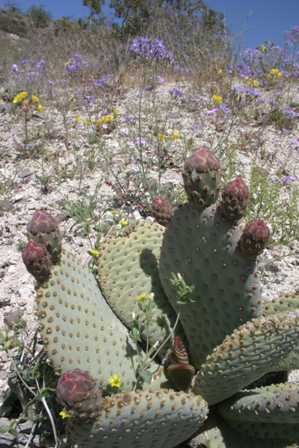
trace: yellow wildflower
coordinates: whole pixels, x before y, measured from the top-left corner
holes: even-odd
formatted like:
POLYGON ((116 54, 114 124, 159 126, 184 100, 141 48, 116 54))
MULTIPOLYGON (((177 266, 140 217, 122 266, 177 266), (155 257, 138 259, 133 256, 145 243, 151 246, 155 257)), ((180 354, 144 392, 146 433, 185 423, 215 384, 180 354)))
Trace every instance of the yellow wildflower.
POLYGON ((120 377, 118 374, 114 374, 109 378, 108 382, 111 387, 117 389, 121 388, 122 384, 120 377))
POLYGON ((128 222, 126 219, 122 218, 119 222, 120 226, 123 228, 127 226, 128 226, 129 223, 128 222))
POLYGON ((40 104, 38 104, 36 108, 37 112, 43 112, 44 111, 44 107, 40 104))
POLYGON ((114 118, 113 114, 108 114, 103 116, 97 120, 96 121, 96 126, 102 126, 103 124, 107 124, 113 122, 114 118))
POLYGON ((27 91, 23 91, 21 92, 20 92, 14 97, 12 102, 14 103, 12 104, 18 104, 23 102, 28 96, 28 92, 27 91))
POLYGON ((247 84, 249 87, 256 88, 260 86, 260 84, 258 80, 257 79, 253 79, 249 78, 247 80, 247 84))
POLYGON ((100 255, 100 251, 94 248, 93 249, 89 249, 88 252, 89 255, 95 258, 98 258, 100 255))
POLYGON ((76 117, 75 115, 74 121, 75 119, 76 123, 80 124, 82 121, 81 117, 79 116, 81 115, 77 115, 76 117))
POLYGON ((171 141, 172 139, 173 141, 181 138, 181 133, 177 130, 175 130, 171 133, 170 137, 171 141))
POLYGON ((164 142, 166 139, 166 135, 162 133, 159 133, 158 136, 159 141, 164 142))
POLYGON ((142 293, 136 297, 135 300, 139 302, 140 303, 144 303, 145 301, 153 299, 153 293, 142 293))
POLYGON ((275 68, 272 68, 270 71, 270 76, 271 74, 273 78, 277 78, 278 79, 282 77, 282 73, 279 69, 275 68))
POLYGON ((266 53, 268 52, 268 47, 265 45, 261 45, 259 48, 260 51, 265 54, 266 53))
POLYGON ((67 419, 72 417, 72 413, 68 411, 65 408, 63 409, 59 412, 59 416, 64 420, 65 419, 67 419))
POLYGON ((114 119, 116 119, 119 115, 119 111, 115 109, 113 109, 112 114, 114 119))
POLYGON ((39 102, 39 97, 35 95, 32 95, 31 98, 31 102, 34 104, 38 104, 39 102))
POLYGON ((212 98, 213 103, 217 106, 221 105, 223 102, 223 97, 220 95, 213 95, 212 98))

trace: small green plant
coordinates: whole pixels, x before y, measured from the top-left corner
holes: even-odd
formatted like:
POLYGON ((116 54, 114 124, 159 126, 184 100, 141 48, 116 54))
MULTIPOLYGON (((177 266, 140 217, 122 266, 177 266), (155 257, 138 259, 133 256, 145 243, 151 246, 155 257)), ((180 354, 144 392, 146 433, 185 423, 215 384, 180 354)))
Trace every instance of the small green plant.
POLYGON ((299 233, 299 226, 298 228, 299 216, 298 202, 299 196, 299 189, 295 184, 291 185, 284 185, 280 182, 275 182, 271 181, 264 170, 253 163, 251 170, 250 181, 251 200, 245 218, 248 222, 257 215, 268 221, 271 226, 273 238, 272 244, 287 244, 298 237, 299 233), (287 195, 287 198, 283 194, 287 195))

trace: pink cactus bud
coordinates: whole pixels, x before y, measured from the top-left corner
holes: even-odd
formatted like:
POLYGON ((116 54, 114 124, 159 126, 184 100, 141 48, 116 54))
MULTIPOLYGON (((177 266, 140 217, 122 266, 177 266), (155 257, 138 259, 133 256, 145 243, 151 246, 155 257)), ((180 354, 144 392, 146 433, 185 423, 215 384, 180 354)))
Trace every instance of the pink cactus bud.
POLYGON ((90 395, 95 391, 96 383, 94 379, 90 375, 87 371, 83 371, 79 369, 74 369, 66 372, 59 378, 56 389, 56 395, 59 402, 63 405, 67 406, 71 408, 76 406, 77 403, 81 403, 90 398, 90 395))
POLYGON ((166 227, 170 221, 173 213, 172 207, 168 200, 159 196, 153 198, 152 205, 152 213, 158 223, 166 227))
POLYGON ((39 244, 34 241, 29 241, 24 249, 23 248, 22 257, 23 261, 28 271, 35 277, 37 281, 41 282, 47 280, 49 277, 52 265, 50 256, 47 250, 43 245, 39 244))
POLYGON ((238 246, 240 253, 245 256, 256 256, 260 254, 264 249, 270 238, 270 231, 268 227, 265 222, 261 219, 255 219, 246 225, 239 241, 238 246))
POLYGON ((98 387, 96 382, 87 371, 83 371, 77 368, 66 372, 59 378, 56 389, 57 400, 64 406, 68 408, 73 412, 75 417, 84 420, 94 420, 100 411, 103 399, 102 392, 98 387))
POLYGON ((238 176, 237 178, 227 184, 224 188, 220 205, 219 206, 219 210, 222 216, 227 220, 232 222, 237 220, 241 218, 244 214, 249 201, 249 191, 247 186, 241 176, 238 176))
POLYGON ((57 221, 53 216, 46 212, 42 210, 35 211, 30 222, 27 226, 27 230, 32 234, 35 235, 42 233, 50 233, 58 230, 58 223, 57 221))
POLYGON ((51 257, 53 263, 56 263, 59 259, 61 251, 61 240, 62 240, 58 225, 58 223, 56 219, 48 213, 42 210, 39 210, 34 213, 31 220, 27 226, 28 237, 33 240, 41 244, 45 245, 51 257))
POLYGON ((184 166, 183 177, 185 190, 189 200, 194 205, 200 208, 207 207, 215 201, 219 193, 220 171, 220 164, 217 158, 207 148, 200 148, 191 155, 186 161, 184 166))
POLYGON ((189 364, 189 356, 185 346, 180 336, 175 336, 174 338, 172 350, 173 356, 177 363, 182 364, 189 364))

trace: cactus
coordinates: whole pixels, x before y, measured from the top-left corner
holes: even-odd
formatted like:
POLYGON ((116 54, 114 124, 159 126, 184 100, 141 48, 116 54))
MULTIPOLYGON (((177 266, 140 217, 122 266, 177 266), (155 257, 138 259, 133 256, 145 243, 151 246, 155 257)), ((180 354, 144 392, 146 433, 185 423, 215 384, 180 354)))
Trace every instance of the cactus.
MULTIPOLYGON (((266 304, 261 302, 257 268, 258 256, 269 243, 270 232, 265 221, 255 219, 246 225, 241 221, 250 199, 248 189, 240 176, 225 186, 219 200, 221 172, 218 159, 205 148, 200 148, 186 161, 183 173, 184 184, 189 201, 175 210, 170 220, 163 215, 165 227, 155 223, 145 222, 132 227, 126 235, 107 237, 99 248, 98 285, 93 275, 74 255, 62 250, 58 243, 53 255, 51 235, 59 235, 54 222, 44 214, 36 214, 28 232, 31 239, 23 253, 24 263, 37 280, 37 313, 46 350, 56 372, 62 375, 57 384, 57 399, 72 412, 67 425, 70 443, 85 448, 108 447, 174 447, 199 430, 198 440, 205 448, 269 447, 286 448, 299 441, 298 423, 299 419, 298 386, 286 384, 271 385, 273 373, 299 366, 298 295, 283 297, 266 304), (144 345, 138 345, 138 338, 132 339, 134 318, 145 298, 152 303, 150 325, 141 329, 144 345), (158 343, 166 348, 170 348, 163 360, 148 357, 148 349, 158 343), (121 390, 112 395, 109 384, 116 374, 120 376, 121 390), (140 365, 147 366, 140 382, 140 365), (211 405, 209 418, 200 429, 208 413, 207 403, 211 405), (180 320, 182 328, 176 325, 180 320)), ((164 207, 163 200, 155 200, 158 211, 164 207)))
POLYGON ((57 387, 59 398, 63 404, 67 402, 69 408, 74 414, 67 428, 70 435, 70 440, 82 447, 95 448, 99 447, 108 448, 112 446, 139 448, 144 447, 153 448, 158 446, 170 448, 190 437, 194 431, 206 418, 208 411, 207 403, 200 397, 196 397, 192 394, 163 390, 153 392, 149 391, 143 391, 117 394, 112 397, 103 398, 95 383, 86 372, 81 372, 77 370, 65 373, 59 380, 57 387))
POLYGON ((173 213, 173 210, 171 205, 167 199, 158 196, 153 198, 152 205, 152 214, 158 223, 166 227, 170 221, 173 213))
POLYGON ((28 238, 36 242, 45 246, 50 254, 53 262, 57 262, 61 251, 61 242, 62 238, 58 227, 58 223, 56 219, 51 215, 43 210, 39 210, 34 213, 31 220, 27 226, 27 234, 28 238))

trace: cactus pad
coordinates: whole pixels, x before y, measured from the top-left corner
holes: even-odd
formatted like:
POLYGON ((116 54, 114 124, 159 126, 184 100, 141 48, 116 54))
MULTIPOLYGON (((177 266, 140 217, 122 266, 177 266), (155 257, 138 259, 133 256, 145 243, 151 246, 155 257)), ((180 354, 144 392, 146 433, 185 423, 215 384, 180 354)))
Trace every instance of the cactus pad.
POLYGON ((235 330, 231 336, 227 336, 222 344, 215 349, 208 357, 195 378, 194 391, 199 394, 207 400, 209 404, 215 404, 233 395, 240 390, 267 373, 275 370, 280 361, 290 353, 297 344, 299 332, 299 318, 293 314, 283 314, 271 317, 255 319, 243 325, 239 328, 235 330))
POLYGON ((148 336, 150 345, 164 340, 168 334, 166 322, 175 323, 175 315, 164 294, 160 281, 158 271, 158 265, 164 228, 156 223, 144 222, 138 224, 128 236, 108 239, 101 245, 98 270, 100 285, 106 299, 113 310, 127 327, 132 328, 134 321, 134 313, 139 313, 138 299, 153 294, 152 299, 153 303, 151 323, 143 329, 142 335, 145 340, 148 336))
POLYGON ((86 424, 76 420, 70 421, 68 429, 72 442, 81 448, 122 448, 126 447, 135 448, 173 448, 193 434, 205 420, 208 412, 207 404, 201 397, 197 397, 192 394, 187 394, 182 392, 162 391, 155 392, 143 391, 139 393, 133 392, 115 395, 104 399, 102 404, 94 421, 86 424))
POLYGON ((61 372, 76 368, 82 368, 89 371, 92 376, 98 379, 102 386, 107 385, 109 377, 116 373, 120 375, 125 389, 132 388, 135 381, 135 377, 133 368, 136 350, 135 346, 129 339, 128 332, 111 310, 101 295, 95 279, 88 269, 81 264, 78 258, 67 252, 63 252, 60 263, 53 267, 49 280, 41 285, 37 292, 38 315, 41 323, 41 331, 47 351, 55 369, 61 372))
POLYGON ((230 334, 237 327, 259 314, 259 284, 256 277, 254 260, 245 258, 238 253, 237 247, 241 234, 241 230, 223 219, 217 211, 216 206, 212 206, 200 212, 190 204, 186 204, 175 211, 173 218, 165 231, 161 252, 159 271, 162 284, 170 302, 180 316, 189 344, 192 364, 198 368, 212 349, 221 343, 226 335, 230 334), (180 290, 173 282, 174 276, 180 274, 183 280, 192 290, 192 294, 184 301, 180 295, 180 290))

